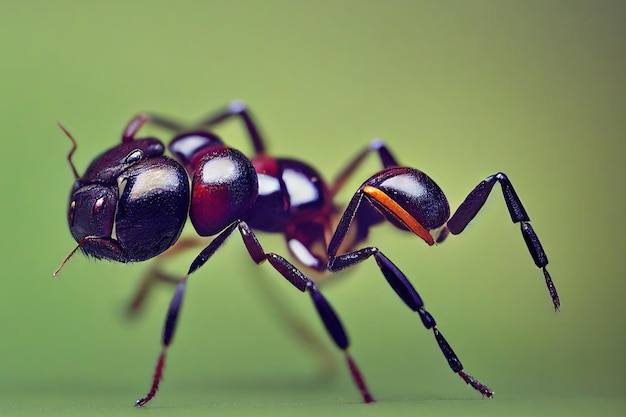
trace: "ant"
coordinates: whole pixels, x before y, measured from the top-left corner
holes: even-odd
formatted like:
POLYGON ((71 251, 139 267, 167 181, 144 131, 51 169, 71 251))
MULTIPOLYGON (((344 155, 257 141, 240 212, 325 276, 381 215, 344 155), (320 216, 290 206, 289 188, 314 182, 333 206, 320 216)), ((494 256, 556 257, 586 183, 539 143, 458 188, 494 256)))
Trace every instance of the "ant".
POLYGON ((186 275, 179 279, 166 315, 161 349, 150 389, 135 405, 141 408, 155 396, 162 378, 167 350, 173 339, 189 276, 206 263, 234 231, 238 230, 250 257, 257 265, 266 261, 299 291, 309 293, 317 313, 334 343, 344 354, 353 380, 366 404, 374 401, 361 372, 348 350, 349 340, 338 315, 313 281, 291 262, 276 253, 264 251, 253 230, 284 234, 291 257, 310 270, 337 272, 373 257, 391 287, 410 309, 418 314, 425 328, 433 330, 435 340, 453 372, 484 396, 491 398, 494 392, 466 372, 458 357, 440 331, 434 318, 425 308, 422 298, 401 270, 375 246, 357 248, 367 238, 370 228, 386 220, 401 230, 412 232, 430 246, 444 241, 448 235, 461 233, 483 206, 496 182, 500 183, 505 203, 514 223, 520 223, 522 236, 537 267, 541 269, 555 309, 560 310, 560 300, 547 268, 548 260, 527 213, 507 176, 501 172, 488 176, 475 187, 452 216, 445 194, 430 177, 416 169, 400 165, 382 140, 374 140, 352 159, 329 187, 315 169, 300 160, 273 157, 266 153, 265 143, 247 107, 239 100, 229 105, 190 129, 179 123, 156 115, 140 114, 129 122, 122 135, 122 143, 97 156, 81 178, 72 161, 77 142, 63 126, 58 124, 73 143, 67 158, 75 178, 70 197, 68 220, 70 231, 78 244, 64 260, 55 275, 78 249, 90 256, 122 262, 143 261, 157 256, 177 242, 188 216, 198 236, 216 236, 193 260, 186 275), (369 153, 377 153, 383 167, 357 189, 341 216, 332 200, 369 153), (226 144, 210 129, 231 118, 241 118, 255 151, 251 158, 226 144), (167 147, 175 159, 165 156, 165 145, 155 137, 136 138, 139 131, 146 122, 176 133, 167 147))

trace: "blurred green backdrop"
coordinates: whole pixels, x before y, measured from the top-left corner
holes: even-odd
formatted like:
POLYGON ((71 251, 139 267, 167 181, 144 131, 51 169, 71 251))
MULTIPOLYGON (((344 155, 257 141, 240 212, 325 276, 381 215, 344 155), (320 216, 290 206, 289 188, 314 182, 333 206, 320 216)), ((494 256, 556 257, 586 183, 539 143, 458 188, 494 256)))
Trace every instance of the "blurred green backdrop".
MULTIPOLYGON (((122 312, 147 264, 121 265, 75 256, 55 281, 50 275, 75 244, 66 227, 65 212, 72 175, 65 158, 71 144, 54 123, 61 120, 80 142, 74 161, 81 172, 96 154, 116 143, 126 122, 140 110, 156 111, 191 121, 235 98, 244 99, 256 114, 275 154, 303 158, 331 178, 348 158, 374 137, 383 137, 403 162, 428 172, 446 192, 454 208, 481 179, 500 170, 509 174, 551 259, 550 270, 562 299, 562 312, 554 313, 540 272, 534 266, 516 226, 511 224, 498 189, 467 232, 434 249, 389 227, 378 228, 371 239, 410 276, 468 371, 497 391, 494 401, 483 401, 450 372, 433 339, 388 288, 373 262, 367 262, 325 291, 351 333, 353 350, 379 403, 362 406, 339 357, 328 342, 307 298, 283 283, 267 265, 257 269, 234 238, 193 278, 161 392, 149 408, 154 415, 321 415, 621 415, 626 411, 625 210, 624 198, 626 33, 626 7, 623 1, 238 1, 104 1, 0 1, 0 52, 2 221, 0 300, 0 415, 137 415, 131 404, 147 390, 158 351, 162 323, 171 290, 158 290, 139 320, 127 321, 122 312), (318 382, 319 363, 277 323, 252 280, 262 280, 307 322, 337 359, 336 377, 318 382)), ((219 130, 233 146, 250 151, 244 133, 236 123, 219 130)), ((261 236, 265 249, 286 253, 280 237, 261 236)), ((377 167, 373 157, 351 185, 352 190, 377 167)), ((190 252, 170 267, 182 273, 192 258, 190 252)))

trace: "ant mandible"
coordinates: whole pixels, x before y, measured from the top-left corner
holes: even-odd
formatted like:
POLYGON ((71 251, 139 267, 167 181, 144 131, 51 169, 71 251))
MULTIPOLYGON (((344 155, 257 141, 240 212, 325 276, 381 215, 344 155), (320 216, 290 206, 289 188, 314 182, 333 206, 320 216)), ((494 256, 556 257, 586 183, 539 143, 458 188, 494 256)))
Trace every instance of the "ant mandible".
POLYGON ((359 369, 348 351, 349 340, 338 316, 312 280, 282 256, 264 251, 253 230, 284 234, 289 252, 303 265, 314 270, 336 272, 355 265, 372 256, 389 284, 410 309, 418 313, 425 328, 433 330, 436 341, 453 372, 484 396, 493 397, 493 391, 465 372, 459 359, 436 325, 435 319, 425 308, 421 297, 403 273, 376 247, 355 248, 367 238, 370 227, 387 220, 401 230, 413 232, 431 246, 444 240, 448 235, 461 233, 482 207, 496 182, 500 182, 505 202, 514 223, 520 223, 522 236, 537 267, 541 268, 556 311, 560 306, 558 294, 546 267, 548 259, 521 202, 506 175, 502 172, 489 176, 477 185, 451 217, 447 199, 435 182, 420 170, 399 165, 383 141, 374 140, 349 163, 329 188, 315 169, 298 160, 272 157, 267 154, 262 137, 247 108, 238 100, 190 129, 179 123, 156 115, 141 114, 130 121, 123 134, 121 143, 97 157, 80 178, 71 159, 77 144, 66 129, 59 125, 74 144, 67 158, 76 179, 71 191, 68 218, 70 230, 78 245, 66 258, 54 275, 79 248, 87 255, 123 262, 142 261, 157 256, 175 243, 180 235, 188 214, 197 233, 202 236, 216 236, 193 261, 186 275, 179 280, 167 313, 162 340, 162 346, 149 393, 135 403, 140 408, 155 396, 162 378, 166 351, 172 341, 189 275, 205 264, 237 228, 251 257, 258 265, 266 260, 298 290, 309 293, 320 318, 337 347, 343 351, 353 380, 366 403, 374 401, 359 369), (377 152, 383 167, 358 188, 333 231, 332 220, 336 213, 333 198, 370 152, 377 152), (238 150, 228 147, 209 129, 233 117, 241 117, 254 148, 254 155, 250 159, 238 150), (178 162, 164 155, 165 146, 156 138, 134 138, 146 122, 179 133, 168 145, 178 162), (191 177, 191 197, 186 173, 191 177))

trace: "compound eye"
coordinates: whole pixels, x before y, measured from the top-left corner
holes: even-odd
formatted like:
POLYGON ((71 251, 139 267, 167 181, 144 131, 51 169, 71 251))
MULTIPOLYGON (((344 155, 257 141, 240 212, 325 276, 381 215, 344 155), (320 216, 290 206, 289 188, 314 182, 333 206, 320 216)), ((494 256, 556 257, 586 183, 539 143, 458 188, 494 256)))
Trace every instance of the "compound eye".
POLYGON ((141 160, 142 159, 144 154, 142 150, 140 149, 136 149, 132 151, 123 159, 123 164, 131 164, 141 160))
POLYGON ((76 201, 74 200, 72 201, 71 201, 68 214, 69 225, 71 228, 74 224, 75 212, 76 205, 76 201))
POLYGON ((100 197, 94 204, 93 209, 93 214, 96 215, 101 214, 99 213, 103 212, 105 205, 105 199, 104 197, 100 197))

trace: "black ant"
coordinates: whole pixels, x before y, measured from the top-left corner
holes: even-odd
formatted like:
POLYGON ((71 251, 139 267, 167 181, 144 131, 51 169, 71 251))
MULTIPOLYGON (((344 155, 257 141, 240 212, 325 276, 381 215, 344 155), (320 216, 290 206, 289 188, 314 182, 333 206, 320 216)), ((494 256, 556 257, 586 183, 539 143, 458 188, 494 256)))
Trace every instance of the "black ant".
POLYGON ((430 246, 443 241, 448 235, 461 233, 482 207, 496 182, 500 183, 512 221, 521 225, 521 232, 536 266, 542 269, 555 310, 560 308, 559 296, 546 267, 548 259, 519 198, 507 176, 501 172, 487 177, 474 188, 451 217, 448 201, 439 186, 422 171, 399 165, 382 140, 375 140, 348 163, 330 188, 314 168, 298 160, 269 156, 258 128, 244 104, 236 101, 190 129, 177 122, 155 115, 141 114, 130 121, 122 135, 122 143, 98 156, 80 178, 71 159, 77 143, 65 128, 61 127, 73 143, 68 159, 76 180, 71 190, 68 218, 71 233, 78 243, 59 268, 80 248, 86 255, 123 262, 142 261, 155 257, 176 243, 188 216, 199 236, 216 236, 196 257, 185 276, 179 280, 166 317, 160 353, 150 391, 135 404, 142 407, 155 396, 162 378, 166 351, 172 340, 189 275, 205 264, 235 230, 239 231, 250 257, 258 264, 266 261, 301 292, 308 292, 325 327, 339 349, 343 351, 353 379, 366 403, 374 401, 354 360, 348 352, 349 341, 337 314, 312 280, 282 256, 264 251, 253 230, 284 234, 290 254, 300 263, 311 270, 336 272, 355 265, 372 256, 389 284, 410 309, 417 312, 425 328, 433 330, 435 339, 452 370, 484 396, 493 397, 493 391, 466 373, 456 354, 438 329, 435 319, 425 308, 421 297, 403 273, 376 247, 356 248, 368 237, 369 228, 386 220, 401 230, 413 232, 430 246), (384 168, 365 181, 357 190, 337 223, 332 223, 337 214, 333 198, 366 157, 371 152, 377 153, 384 168), (241 117, 253 146, 254 154, 251 158, 228 146, 209 129, 233 117, 241 117), (147 122, 179 134, 167 146, 177 160, 164 155, 165 146, 156 138, 136 138, 138 131, 147 122))

